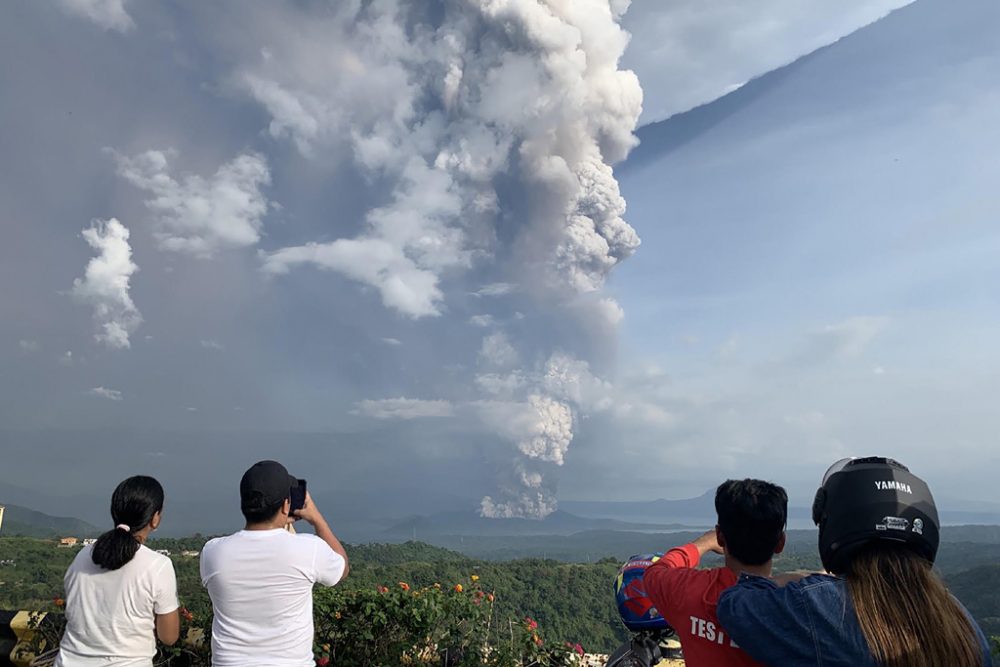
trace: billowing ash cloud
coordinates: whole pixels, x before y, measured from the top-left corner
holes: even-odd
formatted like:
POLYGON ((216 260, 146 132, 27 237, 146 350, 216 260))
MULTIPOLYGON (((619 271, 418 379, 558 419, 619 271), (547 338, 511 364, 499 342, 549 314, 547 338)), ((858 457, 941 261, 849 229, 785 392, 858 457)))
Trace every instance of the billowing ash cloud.
MULTIPOLYGON (((555 508, 544 467, 562 464, 573 435, 574 409, 587 406, 546 386, 536 358, 546 359, 562 342, 549 339, 540 350, 531 332, 533 316, 562 310, 566 320, 580 319, 578 328, 611 335, 622 312, 612 300, 598 300, 600 308, 571 308, 583 295, 600 290, 610 271, 639 247, 639 237, 624 220, 625 205, 611 166, 631 149, 643 97, 636 76, 617 67, 629 37, 617 24, 629 2, 621 0, 474 0, 460 3, 389 0, 376 3, 342 2, 307 23, 278 9, 267 16, 267 47, 233 75, 232 84, 269 112, 271 137, 290 140, 305 158, 330 162, 346 154, 371 185, 375 204, 365 212, 359 232, 263 252, 263 271, 276 276, 306 265, 335 272, 373 289, 386 307, 410 318, 438 316, 448 308, 450 278, 473 271, 494 281, 476 293, 487 309, 519 298, 517 316, 528 323, 514 331, 497 312, 477 313, 469 326, 496 328, 484 338, 477 360, 478 376, 469 379, 479 398, 463 399, 458 411, 511 441, 515 461, 500 496, 483 501, 484 515, 543 516, 555 508)), ((361 414, 408 417, 429 405, 367 403, 358 407, 361 414)), ((435 415, 446 409, 430 403, 435 415)))
POLYGON ((170 163, 174 151, 150 150, 132 157, 115 154, 120 175, 150 196, 144 203, 154 215, 155 235, 162 248, 207 258, 222 249, 252 246, 259 241, 263 218, 268 213, 269 201, 260 189, 270 183, 270 173, 264 156, 253 153, 242 154, 222 166, 208 179, 191 173, 178 180, 170 174, 170 163))
POLYGON ((142 318, 129 293, 131 275, 139 268, 132 260, 132 253, 129 241, 129 230, 115 218, 107 220, 95 220, 82 234, 85 240, 98 254, 88 262, 84 276, 75 280, 72 289, 73 296, 93 307, 95 320, 100 328, 94 339, 113 348, 130 348, 129 336, 142 323, 142 318))

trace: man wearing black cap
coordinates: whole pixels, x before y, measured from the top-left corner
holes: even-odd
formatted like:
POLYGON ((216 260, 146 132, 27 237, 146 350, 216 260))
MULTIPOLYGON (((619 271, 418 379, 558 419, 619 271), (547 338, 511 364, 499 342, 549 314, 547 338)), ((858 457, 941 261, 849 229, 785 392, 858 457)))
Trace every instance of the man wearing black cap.
POLYGON ((349 572, 346 552, 307 493, 304 507, 290 516, 291 489, 299 484, 281 464, 274 461, 260 461, 246 471, 240 483, 241 510, 246 520, 246 528, 234 534, 209 541, 202 550, 200 566, 202 581, 212 599, 214 614, 212 633, 212 662, 214 667, 310 667, 314 665, 313 650, 312 587, 316 583, 333 587, 349 572), (316 534, 295 534, 287 529, 296 518, 306 520, 314 529, 316 534))

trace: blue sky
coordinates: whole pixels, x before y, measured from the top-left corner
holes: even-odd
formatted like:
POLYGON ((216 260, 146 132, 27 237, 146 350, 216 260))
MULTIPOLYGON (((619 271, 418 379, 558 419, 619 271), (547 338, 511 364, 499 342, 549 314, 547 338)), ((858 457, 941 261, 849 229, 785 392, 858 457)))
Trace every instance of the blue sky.
POLYGON ((0 492, 44 476, 39 503, 103 507, 105 492, 124 474, 161 471, 169 488, 204 493, 262 456, 289 459, 328 483, 330 502, 392 503, 430 484, 427 508, 469 503, 497 516, 546 514, 559 499, 634 499, 696 495, 730 475, 774 478, 804 500, 827 464, 841 455, 887 453, 907 462, 945 497, 1000 502, 989 481, 996 469, 997 312, 998 164, 997 9, 986 0, 828 3, 769 0, 750 13, 741 3, 654 2, 502 3, 445 12, 432 3, 183 3, 169 7, 114 0, 64 0, 0 9, 0 47, 13 67, 1 73, 0 220, 9 240, 1 247, 0 416, 15 463, 0 471, 0 492))

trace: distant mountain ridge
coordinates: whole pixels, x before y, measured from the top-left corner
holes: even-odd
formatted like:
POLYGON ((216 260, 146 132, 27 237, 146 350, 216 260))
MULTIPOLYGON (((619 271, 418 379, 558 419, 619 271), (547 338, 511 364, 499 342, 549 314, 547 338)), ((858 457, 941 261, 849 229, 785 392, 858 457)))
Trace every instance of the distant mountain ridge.
MULTIPOLYGON (((663 499, 644 501, 607 502, 603 501, 562 501, 559 506, 579 517, 623 521, 650 522, 654 524, 662 522, 689 524, 707 521, 714 525, 716 518, 714 503, 714 489, 694 498, 673 500, 663 499)), ((958 501, 937 502, 942 524, 957 525, 1000 526, 1000 505, 988 503, 977 503, 958 501)), ((811 522, 811 508, 791 505, 788 509, 789 519, 811 522)))
POLYGON ((455 536, 514 536, 537 535, 568 535, 590 530, 651 531, 666 531, 688 529, 692 526, 669 523, 647 523, 623 521, 617 519, 582 517, 559 509, 542 520, 530 519, 495 519, 482 517, 477 512, 445 512, 424 516, 412 516, 395 523, 382 533, 386 538, 407 538, 450 535, 455 536))
POLYGON ((5 510, 3 524, 0 528, 0 536, 18 536, 48 538, 72 536, 73 537, 94 537, 100 534, 103 530, 83 520, 71 517, 61 517, 53 516, 24 507, 7 504, 5 510))

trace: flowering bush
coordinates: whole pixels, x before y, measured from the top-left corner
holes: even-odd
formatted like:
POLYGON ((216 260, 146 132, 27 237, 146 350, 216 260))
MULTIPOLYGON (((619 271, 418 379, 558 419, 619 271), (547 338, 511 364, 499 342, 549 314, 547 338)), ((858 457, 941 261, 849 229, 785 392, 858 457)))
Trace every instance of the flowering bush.
MULTIPOLYGON (((406 582, 399 582, 394 586, 378 585, 362 590, 343 590, 339 588, 319 588, 314 591, 315 659, 317 667, 396 667, 400 666, 455 667, 566 667, 576 664, 583 651, 580 646, 561 642, 546 642, 537 621, 531 618, 516 619, 502 618, 496 613, 496 594, 482 590, 478 576, 472 575, 466 582, 415 588, 406 582)), ((209 667, 210 661, 211 607, 198 600, 187 600, 192 606, 180 607, 181 639, 175 646, 161 646, 154 661, 155 667, 209 667)), ((33 624, 41 630, 27 650, 34 655, 57 645, 64 626, 64 616, 50 613, 48 618, 55 623, 33 624)), ((50 610, 61 612, 65 601, 53 599, 50 610)))
POLYGON ((343 591, 338 588, 317 590, 314 595, 314 615, 316 626, 316 663, 321 667, 329 664, 365 667, 394 667, 398 665, 442 665, 446 667, 486 666, 491 667, 560 667, 574 664, 578 654, 575 646, 557 643, 546 644, 535 621, 529 618, 519 622, 498 618, 494 608, 495 594, 483 591, 478 584, 478 576, 472 575, 470 584, 458 583, 444 588, 439 584, 414 590, 403 581, 394 588, 378 586, 368 590, 343 591))

